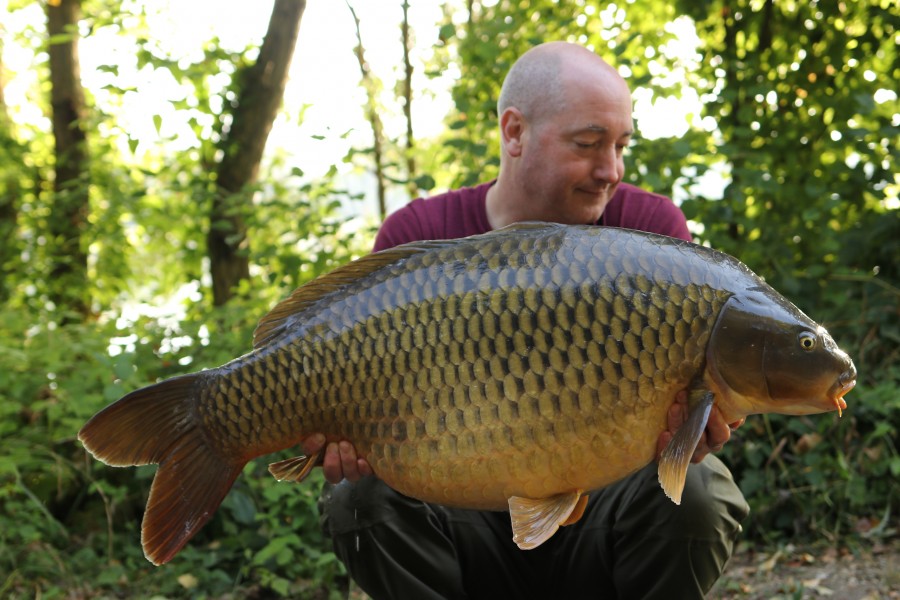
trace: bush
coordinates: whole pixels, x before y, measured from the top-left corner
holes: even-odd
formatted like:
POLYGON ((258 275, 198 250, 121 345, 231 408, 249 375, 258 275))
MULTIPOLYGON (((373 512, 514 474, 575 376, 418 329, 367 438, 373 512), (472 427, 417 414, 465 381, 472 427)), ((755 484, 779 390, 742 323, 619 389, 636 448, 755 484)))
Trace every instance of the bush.
POLYGON ((24 312, 0 311, 0 437, 4 451, 0 458, 0 572, 7 574, 0 584, 0 596, 13 598, 40 597, 139 597, 151 592, 168 597, 261 597, 330 598, 348 584, 344 571, 320 532, 316 502, 322 479, 318 472, 300 486, 276 482, 266 471, 271 455, 250 463, 213 519, 167 567, 155 568, 143 557, 140 546, 140 522, 155 467, 114 469, 92 459, 77 440, 77 432, 92 414, 129 391, 164 377, 217 365, 248 350, 259 309, 247 300, 202 321, 184 320, 176 329, 145 317, 120 332, 113 321, 59 326, 48 320, 29 325, 24 312))
MULTIPOLYGON (((859 384, 847 397, 848 407, 840 420, 834 414, 803 417, 767 416, 750 418, 726 446, 722 457, 732 469, 753 510, 745 527, 751 540, 775 541, 785 537, 853 543, 857 536, 893 535, 897 531, 896 508, 900 493, 900 455, 896 442, 900 420, 900 266, 896 261, 900 249, 899 222, 889 210, 864 212, 856 223, 839 232, 830 232, 839 251, 834 264, 815 271, 801 266, 774 274, 769 280, 776 289, 786 290, 801 308, 829 329, 838 344, 852 356, 859 373, 859 384)), ((768 249, 748 244, 742 247, 741 257, 749 263, 765 264, 768 249)), ((783 235, 790 236, 790 224, 783 225, 783 235)), ((770 229, 779 227, 772 221, 770 229)))

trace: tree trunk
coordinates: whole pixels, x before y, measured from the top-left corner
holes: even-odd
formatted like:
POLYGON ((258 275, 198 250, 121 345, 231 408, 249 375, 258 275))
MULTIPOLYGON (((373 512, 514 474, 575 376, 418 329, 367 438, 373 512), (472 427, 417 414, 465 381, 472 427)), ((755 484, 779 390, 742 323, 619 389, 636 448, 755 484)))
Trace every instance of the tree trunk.
POLYGON ((384 141, 383 128, 378 111, 378 85, 365 58, 365 53, 360 30, 360 22, 355 11, 348 1, 347 5, 352 15, 356 27, 357 43, 355 53, 360 67, 362 82, 367 94, 366 116, 373 130, 373 154, 377 187, 377 197, 380 219, 384 220, 386 216, 386 179, 384 171, 384 141))
POLYGON ((256 63, 244 73, 235 73, 241 79, 230 125, 224 132, 220 144, 223 157, 217 168, 218 191, 211 206, 210 227, 207 238, 213 289, 213 301, 216 306, 224 305, 234 294, 236 285, 243 279, 249 279, 249 261, 246 225, 243 216, 252 206, 252 195, 246 187, 255 182, 268 136, 282 101, 301 20, 306 4, 305 0, 276 0, 265 37, 256 63))
POLYGON ((404 69, 404 78, 402 90, 404 103, 403 110, 406 122, 406 144, 405 153, 408 183, 407 188, 412 200, 419 195, 418 187, 415 181, 416 177, 416 167, 414 153, 414 140, 411 103, 412 99, 412 86, 413 68, 410 57, 410 50, 412 43, 408 14, 409 4, 408 0, 404 0, 402 5, 403 13, 403 20, 401 26, 401 36, 403 47, 404 69))
POLYGON ((89 288, 87 284, 87 254, 81 239, 86 233, 89 208, 89 169, 86 136, 83 120, 85 109, 84 93, 81 85, 78 55, 78 22, 80 18, 80 0, 60 0, 47 5, 51 91, 52 125, 55 142, 55 171, 53 208, 48 219, 48 237, 50 256, 49 295, 59 310, 69 310, 85 317, 90 311, 89 288))

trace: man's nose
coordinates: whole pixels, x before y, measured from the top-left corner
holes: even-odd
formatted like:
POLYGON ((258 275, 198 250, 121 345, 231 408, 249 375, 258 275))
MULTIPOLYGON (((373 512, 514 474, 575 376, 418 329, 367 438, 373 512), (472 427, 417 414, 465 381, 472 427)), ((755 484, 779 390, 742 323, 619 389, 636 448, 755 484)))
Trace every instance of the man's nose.
POLYGON ((617 183, 619 176, 619 171, 618 167, 620 157, 615 147, 598 153, 595 159, 592 172, 592 177, 596 180, 606 183, 617 183))

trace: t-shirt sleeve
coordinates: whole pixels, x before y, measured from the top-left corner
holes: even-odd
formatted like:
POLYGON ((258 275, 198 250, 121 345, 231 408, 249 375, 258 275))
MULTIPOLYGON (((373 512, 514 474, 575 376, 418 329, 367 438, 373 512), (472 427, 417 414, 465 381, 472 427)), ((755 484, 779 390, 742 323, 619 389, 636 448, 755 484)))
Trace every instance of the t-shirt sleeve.
POLYGON ((406 243, 424 240, 454 239, 490 231, 485 206, 487 192, 493 181, 478 186, 453 190, 426 199, 420 198, 412 201, 387 217, 376 235, 373 251, 379 251, 406 243))
POLYGON ((374 252, 380 251, 410 242, 425 239, 421 224, 415 211, 410 205, 406 205, 387 217, 377 232, 373 248, 374 252))

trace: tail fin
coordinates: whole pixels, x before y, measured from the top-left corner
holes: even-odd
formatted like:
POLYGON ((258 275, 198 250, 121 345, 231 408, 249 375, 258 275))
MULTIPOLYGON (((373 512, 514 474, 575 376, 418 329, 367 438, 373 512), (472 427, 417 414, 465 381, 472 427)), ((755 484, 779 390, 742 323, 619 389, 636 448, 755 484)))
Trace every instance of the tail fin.
POLYGON ((94 457, 111 466, 128 466, 160 464, 152 485, 142 525, 142 544, 146 558, 156 565, 167 563, 214 514, 245 464, 226 461, 209 445, 195 410, 195 396, 206 374, 193 374, 174 378, 134 391, 98 413, 87 422, 77 436, 94 457))

